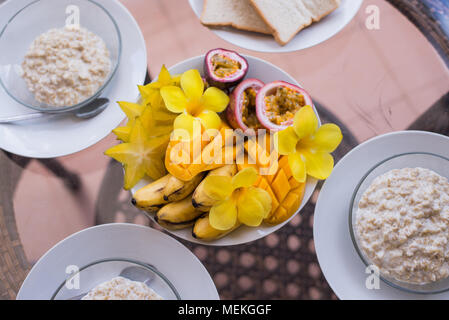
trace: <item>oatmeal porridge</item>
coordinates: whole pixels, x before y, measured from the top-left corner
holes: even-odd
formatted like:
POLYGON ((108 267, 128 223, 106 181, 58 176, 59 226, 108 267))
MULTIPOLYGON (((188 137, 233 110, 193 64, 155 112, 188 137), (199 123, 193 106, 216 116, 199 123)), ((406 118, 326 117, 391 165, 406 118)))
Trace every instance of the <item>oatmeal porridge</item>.
POLYGON ((23 77, 29 89, 34 95, 36 100, 47 105, 59 107, 75 105, 93 96, 104 83, 110 72, 111 68, 110 55, 105 43, 100 37, 82 27, 71 26, 58 29, 52 29, 36 38, 26 54, 22 65, 23 77))
POLYGON ((381 274, 385 275, 404 282, 419 284, 430 283, 449 277, 449 184, 447 179, 430 170, 421 168, 404 168, 390 171, 376 178, 362 196, 358 206, 356 218, 356 232, 362 250, 372 263, 379 267, 381 274))
POLYGON ((162 297, 160 296, 145 284, 141 282, 132 281, 122 277, 116 277, 111 280, 101 284, 96 287, 90 291, 87 295, 82 298, 82 300, 162 300, 162 297))

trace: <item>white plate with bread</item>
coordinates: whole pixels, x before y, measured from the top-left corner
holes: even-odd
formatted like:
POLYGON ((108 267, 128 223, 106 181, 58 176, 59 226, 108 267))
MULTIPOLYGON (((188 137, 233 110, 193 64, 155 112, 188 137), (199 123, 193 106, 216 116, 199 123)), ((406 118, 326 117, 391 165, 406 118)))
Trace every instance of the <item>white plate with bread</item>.
POLYGON ((210 28, 213 32, 223 39, 242 48, 263 52, 288 52, 300 50, 314 46, 334 36, 350 22, 359 10, 363 0, 232 0, 189 0, 191 6, 203 25, 210 28))

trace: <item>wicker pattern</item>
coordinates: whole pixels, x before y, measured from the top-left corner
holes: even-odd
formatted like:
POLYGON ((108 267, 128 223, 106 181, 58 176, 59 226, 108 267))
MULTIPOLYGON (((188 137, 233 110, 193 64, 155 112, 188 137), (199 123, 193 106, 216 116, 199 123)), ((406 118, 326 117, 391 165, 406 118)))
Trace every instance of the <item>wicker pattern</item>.
POLYGON ((24 253, 17 230, 14 215, 12 200, 12 195, 15 188, 15 183, 18 179, 20 172, 19 167, 15 166, 13 162, 8 159, 5 153, 0 152, 0 182, 1 180, 0 189, 0 299, 14 299, 29 269, 29 265, 24 253))

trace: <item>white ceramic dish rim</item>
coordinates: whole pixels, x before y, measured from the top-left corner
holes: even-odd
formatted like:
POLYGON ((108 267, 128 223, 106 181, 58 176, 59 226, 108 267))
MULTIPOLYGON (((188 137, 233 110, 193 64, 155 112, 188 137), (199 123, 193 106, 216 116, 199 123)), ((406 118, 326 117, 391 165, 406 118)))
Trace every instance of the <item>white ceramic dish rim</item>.
MULTIPOLYGON (((308 198, 304 197, 299 208, 287 221, 275 226, 269 226, 263 225, 262 227, 254 228, 243 226, 226 237, 210 242, 197 239, 190 235, 186 236, 184 231, 192 229, 190 227, 183 230, 174 230, 164 229, 171 234, 179 238, 195 243, 211 246, 230 246, 248 243, 261 239, 278 230, 291 221, 304 207, 308 202, 313 194, 318 182, 317 180, 310 177, 308 177, 307 184, 310 184, 311 191, 308 198), (247 239, 234 239, 231 237, 241 230, 245 230, 245 232, 258 232, 257 235, 250 237, 247 239), (266 232, 260 232, 260 230, 266 230, 266 232), (228 240, 232 238, 234 240, 228 240)), ((251 61, 255 60, 260 63, 265 64, 281 73, 286 77, 292 80, 292 84, 302 87, 293 77, 283 70, 271 63, 259 58, 243 54, 241 54, 248 62, 251 70, 251 61)), ((201 55, 199 56, 193 57, 178 63, 168 69, 170 71, 175 70, 186 64, 192 65, 199 60, 203 62, 205 55, 201 55)), ((131 190, 131 194, 134 194, 138 189, 137 185, 131 190)), ((317 116, 321 125, 321 121, 314 105, 313 107, 317 116)), ((154 221, 153 217, 145 213, 147 217, 149 217, 154 221)), ((142 185, 138 186, 143 188, 144 184, 142 185)), ((272 81, 279 80, 280 79, 275 79, 272 81)), ((146 182, 150 182, 147 179, 146 182)))

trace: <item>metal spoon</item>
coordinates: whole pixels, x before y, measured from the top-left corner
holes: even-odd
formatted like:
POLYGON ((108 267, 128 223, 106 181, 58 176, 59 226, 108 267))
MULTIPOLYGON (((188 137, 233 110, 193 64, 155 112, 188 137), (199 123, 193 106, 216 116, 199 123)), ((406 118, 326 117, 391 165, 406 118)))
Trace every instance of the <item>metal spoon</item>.
POLYGON ((147 269, 141 267, 135 266, 131 266, 122 270, 120 274, 120 276, 128 279, 134 281, 141 282, 149 286, 149 284, 155 277, 154 273, 147 269))
MULTIPOLYGON (((94 117, 104 111, 109 104, 109 99, 105 98, 98 98, 93 101, 87 105, 82 107, 74 112, 69 112, 74 114, 77 117, 81 119, 89 119, 94 117)), ((12 116, 0 118, 0 124, 11 123, 22 121, 31 120, 39 118, 59 115, 65 113, 52 113, 36 112, 34 113, 24 114, 22 115, 12 116)))
MULTIPOLYGON (((120 276, 129 280, 134 281, 141 282, 148 286, 149 286, 150 283, 155 277, 154 273, 149 270, 142 267, 135 266, 131 266, 122 270, 119 276, 120 276)), ((80 300, 88 293, 84 293, 71 298, 68 300, 80 300)))

